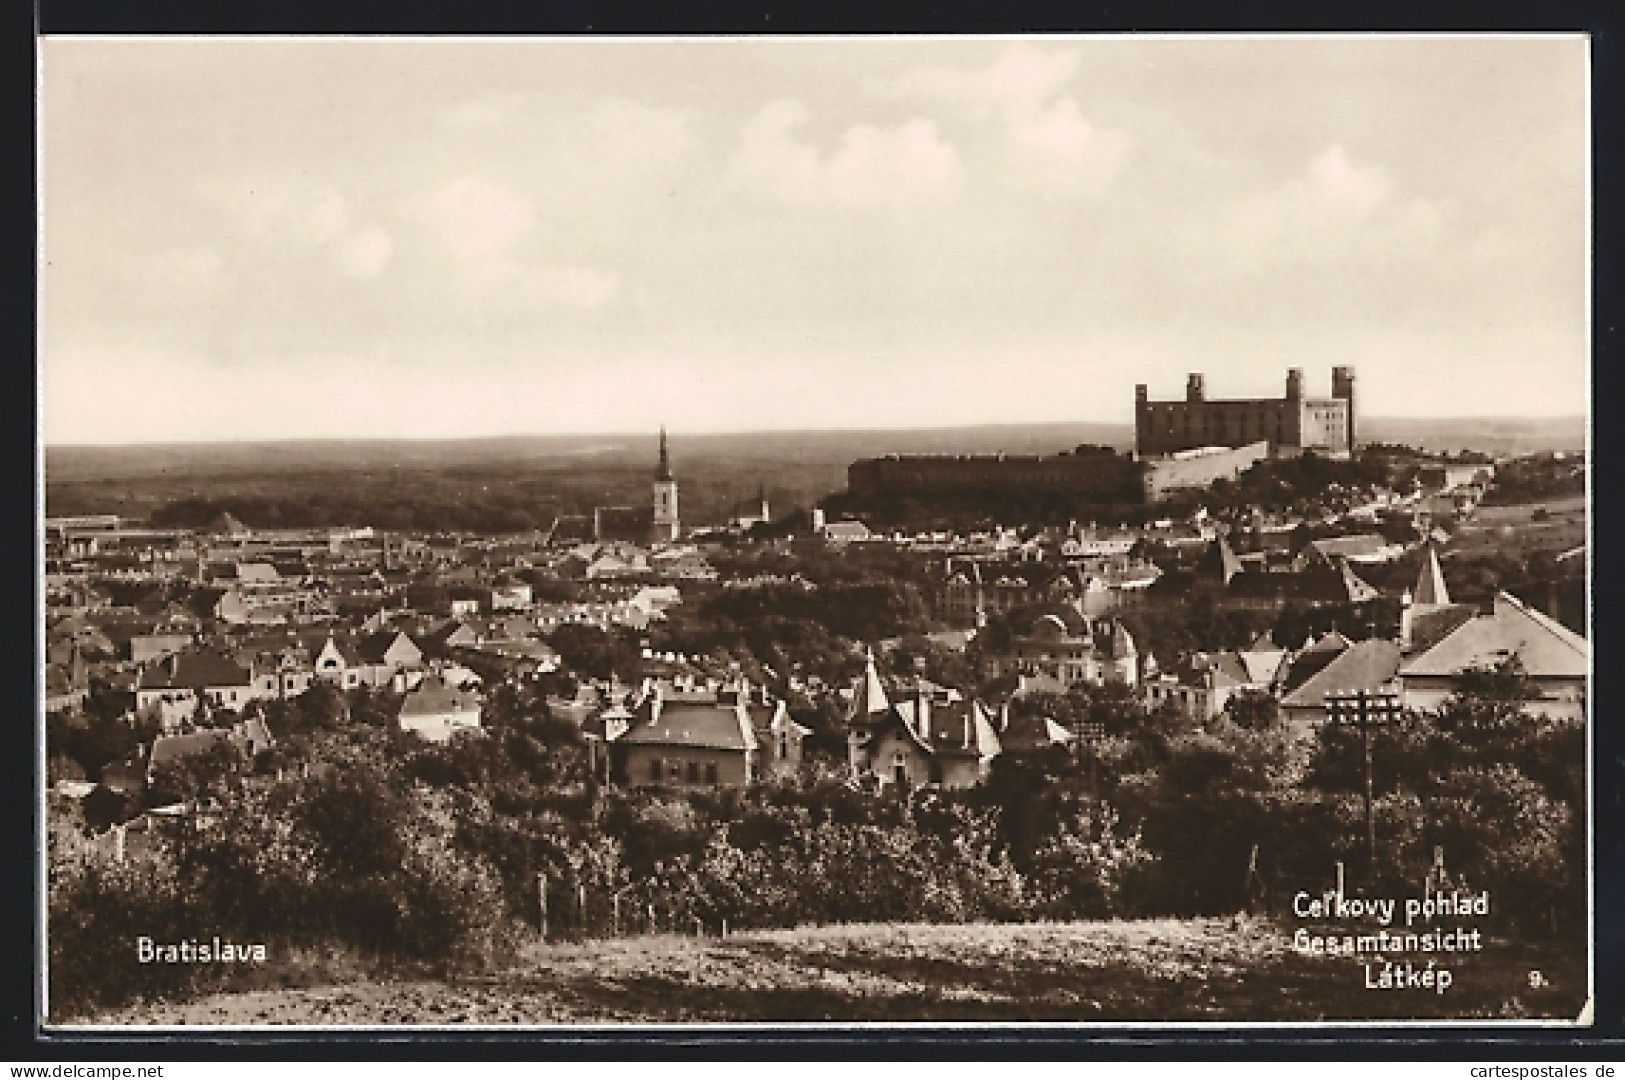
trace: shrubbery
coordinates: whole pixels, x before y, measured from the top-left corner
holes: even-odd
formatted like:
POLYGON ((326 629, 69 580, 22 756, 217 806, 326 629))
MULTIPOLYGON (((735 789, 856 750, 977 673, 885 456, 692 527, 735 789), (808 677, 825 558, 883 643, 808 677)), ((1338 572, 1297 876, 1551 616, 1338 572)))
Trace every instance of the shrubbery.
POLYGON ((133 996, 193 992, 227 977, 196 965, 136 965, 135 937, 174 941, 214 934, 284 950, 336 946, 385 964, 481 965, 502 951, 522 924, 538 926, 545 889, 551 935, 781 926, 803 923, 1063 919, 1285 911, 1293 891, 1330 880, 1333 861, 1343 861, 1359 887, 1416 890, 1442 847, 1453 882, 1495 893, 1495 926, 1542 933, 1582 916, 1584 728, 1526 717, 1520 707, 1528 687, 1513 670, 1474 678, 1439 714, 1384 725, 1371 736, 1378 864, 1366 865, 1362 754, 1357 731, 1329 726, 1307 741, 1254 701, 1201 726, 1103 690, 1023 703, 1072 732, 1099 723, 1105 735, 1088 745, 996 758, 985 784, 963 791, 877 789, 847 782, 844 769, 808 762, 801 775, 735 790, 598 790, 585 775, 585 751, 574 728, 548 719, 545 703, 530 691, 496 695, 484 735, 437 748, 360 723, 310 729, 297 744, 305 768, 286 779, 232 773, 199 786, 203 809, 175 823, 159 847, 116 863, 65 818, 52 818, 49 896, 52 1003, 57 1015, 109 1006, 133 996))

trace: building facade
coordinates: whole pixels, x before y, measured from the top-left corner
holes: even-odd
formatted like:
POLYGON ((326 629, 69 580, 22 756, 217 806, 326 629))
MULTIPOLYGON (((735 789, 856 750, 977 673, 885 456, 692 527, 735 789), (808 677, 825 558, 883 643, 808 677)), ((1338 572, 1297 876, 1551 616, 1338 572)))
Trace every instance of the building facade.
POLYGON ((1136 455, 1142 459, 1162 457, 1206 447, 1241 447, 1265 441, 1273 454, 1288 454, 1309 450, 1335 457, 1347 457, 1353 450, 1356 441, 1354 368, 1333 367, 1331 397, 1306 397, 1301 369, 1288 370, 1285 397, 1278 399, 1208 400, 1202 373, 1189 374, 1184 400, 1152 401, 1146 384, 1136 386, 1136 455))

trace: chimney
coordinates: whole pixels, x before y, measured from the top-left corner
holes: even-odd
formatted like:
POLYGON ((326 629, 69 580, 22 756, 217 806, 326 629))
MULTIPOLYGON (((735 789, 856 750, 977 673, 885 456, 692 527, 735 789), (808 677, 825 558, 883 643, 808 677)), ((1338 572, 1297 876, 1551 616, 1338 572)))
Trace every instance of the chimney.
POLYGON ((1286 392, 1286 399, 1290 401, 1300 401, 1303 396, 1303 377, 1302 370, 1298 368, 1292 368, 1287 371, 1286 392))
POLYGON ((1200 373, 1189 373, 1187 381, 1186 401, 1199 402, 1204 400, 1204 376, 1200 373))
POLYGON ((1401 606, 1399 628, 1399 645, 1402 651, 1408 650, 1412 647, 1413 627, 1413 597, 1411 592, 1408 588, 1403 591, 1400 602, 1401 606))

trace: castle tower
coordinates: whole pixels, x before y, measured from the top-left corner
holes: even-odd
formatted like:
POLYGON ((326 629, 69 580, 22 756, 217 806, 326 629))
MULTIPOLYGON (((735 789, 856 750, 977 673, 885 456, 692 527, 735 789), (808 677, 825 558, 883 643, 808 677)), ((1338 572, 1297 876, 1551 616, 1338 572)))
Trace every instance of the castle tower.
POLYGON ((1187 400, 1191 402, 1200 402, 1205 400, 1204 376, 1200 373, 1189 373, 1187 381, 1187 400))
POLYGON ((1151 432, 1149 394, 1148 384, 1136 384, 1135 393, 1136 442, 1135 450, 1137 458, 1143 458, 1151 454, 1151 432))
POLYGON ((653 485, 653 538, 655 542, 674 542, 680 537, 680 525, 678 503, 678 486, 672 475, 670 466, 666 432, 663 425, 660 432, 659 459, 656 478, 653 485))
POLYGON ((1332 368, 1332 397, 1347 402, 1346 418, 1347 428, 1347 448, 1352 456, 1355 449, 1356 437, 1355 387, 1355 377, 1354 368, 1349 366, 1337 366, 1332 368))

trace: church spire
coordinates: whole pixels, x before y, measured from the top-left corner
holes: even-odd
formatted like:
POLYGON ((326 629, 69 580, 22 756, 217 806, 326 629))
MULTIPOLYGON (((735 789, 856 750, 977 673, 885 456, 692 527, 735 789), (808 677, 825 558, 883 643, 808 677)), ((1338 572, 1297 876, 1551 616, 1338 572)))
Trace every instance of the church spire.
POLYGON ((1449 605, 1451 602, 1436 549, 1431 542, 1426 545, 1424 560, 1422 564, 1414 597, 1414 602, 1419 605, 1449 605))
POLYGON ((667 443, 667 434, 663 424, 660 430, 659 453, 659 461, 656 479, 660 481, 669 481, 673 479, 670 467, 667 443))

